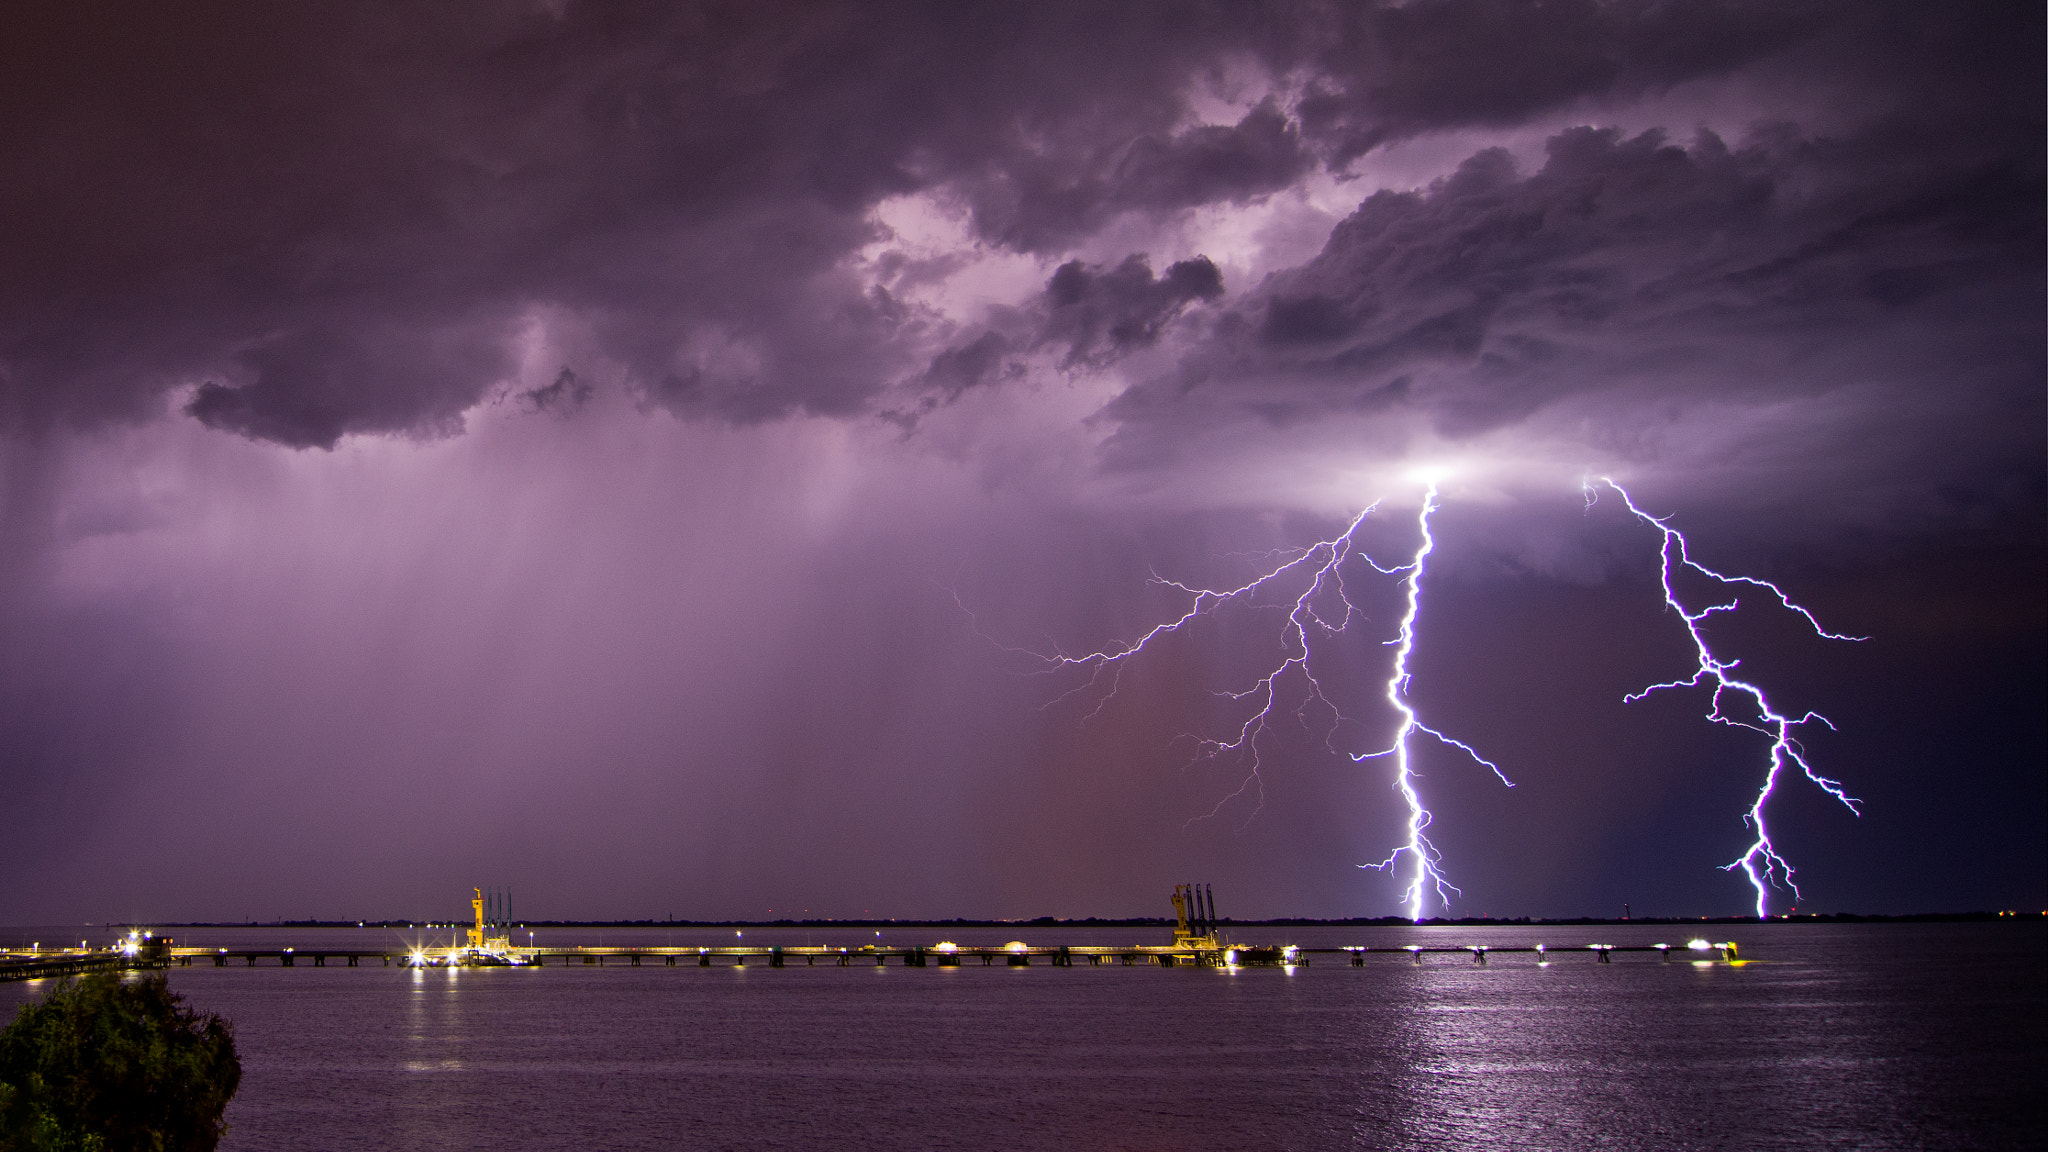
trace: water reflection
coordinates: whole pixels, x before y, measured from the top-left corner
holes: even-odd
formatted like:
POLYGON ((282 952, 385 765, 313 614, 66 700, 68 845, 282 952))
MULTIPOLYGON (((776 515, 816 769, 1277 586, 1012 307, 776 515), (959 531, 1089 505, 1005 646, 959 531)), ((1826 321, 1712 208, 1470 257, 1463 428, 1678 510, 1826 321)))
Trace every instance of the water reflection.
MULTIPOLYGON (((246 1071, 223 1149, 821 1147, 859 1142, 892 1149, 978 1146, 1213 1149, 1523 1147, 1711 1148, 1852 1146, 1891 1149, 2030 1145, 2042 1133, 2033 1101, 2044 1036, 2041 935, 1987 937, 1966 926, 1782 927, 1743 942, 1744 968, 1627 954, 1605 965, 1584 951, 1488 956, 1370 957, 1363 968, 1326 955, 1294 970, 1089 967, 914 969, 623 967, 445 970, 350 968, 172 969, 176 989, 235 1020, 246 1071)), ((1537 943, 1534 933, 1379 930, 1333 934, 1328 943, 1537 943)), ((1097 942, 1032 928, 1031 943, 1097 942)), ((948 932, 963 947, 983 943, 965 930, 948 932)))

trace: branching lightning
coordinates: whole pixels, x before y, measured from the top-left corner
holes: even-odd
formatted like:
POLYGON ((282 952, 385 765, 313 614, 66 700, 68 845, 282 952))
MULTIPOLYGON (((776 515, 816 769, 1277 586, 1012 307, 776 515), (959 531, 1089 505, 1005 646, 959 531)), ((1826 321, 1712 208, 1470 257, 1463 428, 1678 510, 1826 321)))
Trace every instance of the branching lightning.
POLYGON ((1218 802, 1210 815, 1249 790, 1263 798, 1261 741, 1281 718, 1284 680, 1298 676, 1304 688, 1293 718, 1307 728, 1310 709, 1319 709, 1331 718, 1323 740, 1333 752, 1336 727, 1351 717, 1328 694, 1310 666, 1315 643, 1344 632, 1363 614, 1347 593, 1343 568, 1356 557, 1382 575, 1402 577, 1407 603, 1396 638, 1385 642, 1396 651, 1384 695, 1400 722, 1387 748, 1352 756, 1358 761, 1392 756, 1395 766, 1394 785, 1408 807, 1407 839, 1384 860, 1366 867, 1398 873, 1404 864, 1412 866, 1403 900, 1409 916, 1419 920, 1426 914, 1429 892, 1446 905, 1457 890, 1440 870, 1440 855, 1425 834, 1433 818, 1421 800, 1410 755, 1410 740, 1418 731, 1466 754, 1512 787, 1504 772, 1470 746, 1422 722, 1408 694, 1426 561, 1434 547, 1429 518, 1437 507, 1438 487, 1431 481, 1418 516, 1420 543, 1408 565, 1383 568, 1358 543, 1358 533, 1378 503, 1358 514, 1339 535, 1286 555, 1285 562, 1234 588, 1205 588, 1154 575, 1151 582, 1186 593, 1193 598, 1183 613, 1150 629, 1135 641, 1082 654, 1034 654, 1051 670, 1086 668, 1089 678, 1046 705, 1094 690, 1101 691, 1089 718, 1099 714, 1117 694, 1123 668, 1155 643, 1230 602, 1251 603, 1272 584, 1302 578, 1307 584, 1286 606, 1279 661, 1244 688, 1219 693, 1226 698, 1255 706, 1229 738, 1194 736, 1198 757, 1242 756, 1250 769, 1239 788, 1218 802))
POLYGON ((1362 614, 1348 595, 1342 566, 1355 556, 1385 573, 1357 544, 1357 532, 1377 507, 1377 502, 1358 514, 1338 536, 1310 545, 1276 567, 1235 588, 1217 589, 1198 587, 1154 574, 1150 582, 1189 594, 1193 598, 1184 614, 1155 626, 1133 642, 1078 655, 1041 656, 1050 670, 1087 668, 1089 679, 1050 702, 1056 703, 1109 682, 1087 717, 1097 716, 1117 694, 1124 667, 1157 642, 1230 602, 1252 603, 1262 590, 1293 575, 1307 577, 1306 587, 1287 606, 1279 663, 1242 689, 1219 693, 1230 700, 1257 705, 1229 740, 1194 735, 1198 757, 1213 758, 1242 753, 1250 768, 1242 784, 1210 810, 1212 816, 1232 800, 1252 790, 1263 803, 1262 753, 1259 741, 1274 728, 1283 684, 1291 675, 1300 677, 1305 689, 1300 703, 1292 710, 1296 720, 1307 726, 1309 710, 1319 706, 1332 718, 1326 746, 1346 714, 1324 691, 1311 666, 1313 640, 1342 633, 1362 614), (1333 602, 1342 612, 1330 615, 1316 606, 1333 602))
MULTIPOLYGON (((1716 723, 1753 730, 1771 738, 1768 771, 1745 820, 1756 836, 1743 855, 1722 869, 1744 871, 1755 891, 1757 916, 1767 916, 1769 890, 1780 883, 1798 896, 1792 865, 1775 849, 1766 820, 1766 806, 1787 765, 1794 765, 1813 783, 1860 816, 1859 800, 1849 795, 1842 784, 1818 773, 1809 762, 1796 734, 1803 725, 1814 721, 1833 729, 1832 723, 1815 711, 1795 717, 1776 712, 1760 686, 1732 675, 1741 661, 1719 659, 1713 654, 1704 630, 1710 616, 1735 610, 1741 603, 1740 586, 1766 589, 1784 607, 1801 615, 1821 638, 1859 642, 1865 638, 1828 632, 1808 609, 1796 603, 1772 582, 1746 576, 1722 574, 1690 559, 1685 538, 1665 521, 1642 511, 1620 485, 1604 476, 1601 481, 1619 494, 1630 513, 1661 532, 1661 584, 1666 605, 1683 619, 1697 654, 1697 667, 1691 677, 1652 685, 1625 697, 1626 702, 1638 701, 1656 690, 1713 685, 1708 719, 1716 723), (1674 587, 1674 576, 1688 568, 1734 590, 1730 599, 1689 612, 1674 587), (1759 715, 1755 722, 1728 714, 1723 705, 1730 692, 1749 698, 1759 715)), ((1597 492, 1588 484, 1589 503, 1597 492)))
POLYGON ((1423 919, 1427 893, 1433 889, 1439 901, 1447 906, 1456 889, 1440 871, 1440 855, 1425 833, 1434 819, 1420 799, 1411 765, 1409 741, 1419 731, 1463 752, 1492 771, 1507 786, 1514 787, 1503 771, 1468 745, 1423 723, 1406 694, 1411 676, 1408 669, 1421 605, 1421 584, 1434 543, 1428 522, 1437 502, 1437 485, 1430 483, 1418 517, 1420 542, 1409 565, 1397 571, 1405 571, 1406 610, 1396 639, 1387 643, 1395 648, 1395 661, 1385 689, 1386 699, 1402 720, 1388 748, 1352 757, 1359 761, 1392 755, 1394 760, 1396 787, 1408 805, 1407 841, 1373 868, 1394 872, 1405 860, 1412 868, 1403 899, 1411 920, 1423 919))

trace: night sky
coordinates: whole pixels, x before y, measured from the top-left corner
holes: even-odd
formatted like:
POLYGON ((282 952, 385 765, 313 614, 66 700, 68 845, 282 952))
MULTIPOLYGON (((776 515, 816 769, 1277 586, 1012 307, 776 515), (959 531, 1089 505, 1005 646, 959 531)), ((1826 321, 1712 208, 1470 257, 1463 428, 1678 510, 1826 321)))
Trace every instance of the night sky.
POLYGON ((1115 687, 1039 659, 1126 645, 1191 606, 1173 585, 1236 587, 1378 504, 1358 539, 1389 568, 1416 549, 1421 467, 1443 470, 1409 696, 1428 722, 1495 759, 1517 787, 1432 742, 1415 761, 1459 915, 1742 915, 1754 900, 1735 860, 1770 741, 1708 720, 1704 689, 1623 695, 1694 669, 1683 621, 1663 609, 1655 530, 1583 483, 1607 475, 1688 536, 1701 563, 1776 581, 1845 643, 1754 594, 1707 625, 1717 648, 1807 725, 1810 760, 1864 803, 1860 818, 1795 777, 1768 810, 1803 890, 1771 911, 2039 910, 2048 900, 2048 451, 2044 451, 2044 21, 2040 4, 1413 0, 1409 3, 353 3, 41 4, 11 14, 0 60, 0 923, 461 916, 470 885, 510 887, 521 918, 1160 916, 1174 882, 1209 881, 1223 915, 1384 916, 1401 911, 1401 880, 1372 870, 1405 836, 1385 742, 1400 579, 1349 563, 1350 625, 1310 638, 1326 708, 1285 676, 1257 757, 1201 754, 1250 715, 1239 693, 1284 658, 1287 592, 1222 607, 1125 660, 1115 687))

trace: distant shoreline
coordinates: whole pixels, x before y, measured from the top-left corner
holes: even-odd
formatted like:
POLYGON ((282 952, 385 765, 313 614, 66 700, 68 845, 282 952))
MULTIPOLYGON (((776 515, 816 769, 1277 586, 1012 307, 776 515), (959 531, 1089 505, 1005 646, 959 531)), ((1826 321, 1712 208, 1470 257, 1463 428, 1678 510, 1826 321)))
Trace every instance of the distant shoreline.
MULTIPOLYGON (((1475 927, 1736 924, 1929 923, 2036 921, 2040 915, 1976 911, 1902 914, 1807 914, 1761 919, 1754 916, 1595 918, 1431 918, 1416 922, 1403 917, 1328 919, 1305 918, 1219 919, 1220 927, 1475 927)), ((1176 921, 1159 917, 1066 919, 1044 917, 1021 920, 989 919, 787 919, 760 921, 638 920, 582 921, 518 920, 520 928, 719 929, 949 927, 986 928, 1020 928, 1171 927, 1176 921)), ((457 921, 391 920, 283 920, 264 922, 162 922, 150 926, 166 928, 418 928, 462 923, 457 921)))

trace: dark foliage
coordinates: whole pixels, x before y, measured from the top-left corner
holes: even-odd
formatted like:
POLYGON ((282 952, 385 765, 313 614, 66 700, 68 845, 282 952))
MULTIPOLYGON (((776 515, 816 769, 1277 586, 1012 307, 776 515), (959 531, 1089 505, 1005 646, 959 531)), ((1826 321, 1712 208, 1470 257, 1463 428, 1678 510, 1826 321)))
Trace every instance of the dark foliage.
POLYGON ((242 1075, 230 1023, 217 1016, 186 1009, 161 975, 133 979, 106 972, 59 983, 42 1001, 25 1006, 0 1037, 0 1152, 182 1152, 214 1149, 227 1128, 221 1119, 242 1075))

